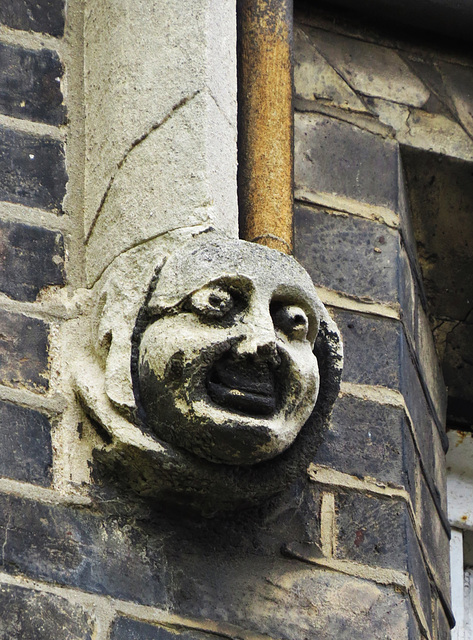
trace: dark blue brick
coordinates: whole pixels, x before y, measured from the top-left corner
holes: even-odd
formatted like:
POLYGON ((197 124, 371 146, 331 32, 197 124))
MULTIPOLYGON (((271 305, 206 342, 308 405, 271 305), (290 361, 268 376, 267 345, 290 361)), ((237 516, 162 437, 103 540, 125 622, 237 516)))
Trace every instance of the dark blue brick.
POLYGON ((414 478, 416 463, 416 455, 409 428, 404 413, 401 409, 343 395, 336 402, 332 416, 330 426, 316 455, 314 463, 326 465, 346 473, 360 477, 369 476, 378 480, 403 487, 415 498, 415 487, 414 478))
POLYGON ((336 498, 337 520, 337 542, 336 557, 376 567, 390 568, 406 572, 413 576, 425 616, 431 627, 431 591, 427 568, 424 562, 418 541, 415 535, 406 502, 373 495, 340 491, 336 498))
POLYGON ((111 633, 110 640, 203 640, 223 637, 215 634, 208 634, 192 630, 192 631, 181 628, 170 631, 164 628, 123 617, 119 617, 113 624, 111 633))
POLYGON ((46 209, 61 214, 61 204, 65 194, 67 178, 65 167, 63 145, 60 141, 47 137, 43 137, 5 128, 0 126, 0 200, 46 209))
POLYGON ((64 244, 62 234, 58 232, 19 223, 7 222, 0 221, 0 244, 1 250, 0 291, 12 298, 19 300, 33 302, 43 288, 50 286, 59 286, 64 284, 64 244))
POLYGON ((394 212, 398 207, 398 149, 397 144, 352 125, 333 118, 316 114, 305 114, 295 119, 295 187, 306 192, 321 192, 351 200, 355 206, 357 202, 389 209, 394 212))
POLYGON ((48 418, 37 411, 21 407, 5 402, 0 402, 0 475, 21 481, 29 482, 45 486, 50 485, 52 460, 52 450, 50 433, 51 427, 48 418))
POLYGON ((23 387, 41 392, 48 390, 49 382, 49 328, 47 324, 40 320, 0 310, 0 379, 6 386, 23 387))
POLYGON ((315 284, 360 297, 366 297, 385 302, 396 302, 398 298, 398 265, 400 245, 398 233, 383 225, 352 216, 343 216, 331 214, 320 210, 298 205, 295 210, 294 228, 295 244, 295 256, 309 272, 315 284))
POLYGON ((4 640, 92 640, 93 634, 93 625, 91 617, 80 605, 73 604, 61 597, 51 594, 11 585, 0 585, 0 609, 1 613, 0 630, 0 637, 4 640))
POLYGON ((0 67, 2 71, 0 75, 0 112, 10 116, 56 125, 64 124, 66 112, 60 86, 60 79, 63 74, 63 68, 56 52, 45 49, 38 51, 28 50, 18 46, 0 43, 0 67))
POLYGON ((64 0, 2 0, 0 4, 0 22, 12 28, 21 30, 47 33, 54 36, 59 36, 63 35, 64 29, 64 0))
POLYGON ((400 386, 400 363, 401 354, 400 349, 402 328, 400 322, 396 320, 337 309, 331 309, 331 313, 342 334, 345 355, 343 375, 343 380, 352 383, 384 386, 396 389, 400 386))

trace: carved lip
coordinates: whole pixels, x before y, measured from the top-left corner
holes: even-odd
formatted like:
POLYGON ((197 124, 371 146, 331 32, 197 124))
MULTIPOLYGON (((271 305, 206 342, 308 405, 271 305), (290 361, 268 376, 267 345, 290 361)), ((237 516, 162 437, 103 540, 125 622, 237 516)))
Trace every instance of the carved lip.
POLYGON ((224 356, 213 365, 207 380, 207 390, 212 401, 224 408, 253 416, 271 415, 276 409, 276 402, 277 398, 274 367, 267 363, 238 361, 229 356, 224 356))

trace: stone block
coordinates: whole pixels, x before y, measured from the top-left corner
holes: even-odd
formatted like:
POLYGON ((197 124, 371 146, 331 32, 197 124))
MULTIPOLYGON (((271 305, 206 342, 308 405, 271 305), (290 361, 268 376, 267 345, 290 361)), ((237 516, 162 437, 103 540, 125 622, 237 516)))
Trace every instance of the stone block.
POLYGON ((447 407, 447 390, 439 364, 439 360, 435 346, 430 323, 428 317, 419 301, 416 318, 415 346, 420 367, 420 371, 437 416, 441 424, 445 424, 447 407))
POLYGON ((438 491, 440 498, 440 505, 444 512, 447 513, 447 469, 446 454, 440 438, 433 438, 433 479, 434 485, 438 491))
POLYGON ((361 112, 368 112, 361 100, 339 74, 335 71, 315 48, 306 29, 300 25, 294 29, 294 82, 296 96, 309 100, 320 99, 339 107, 361 112))
POLYGON ((437 636, 438 640, 450 640, 451 636, 450 629, 451 627, 450 622, 443 607, 438 598, 436 598, 434 604, 435 619, 436 621, 437 636))
POLYGON ((317 203, 320 194, 340 199, 351 211, 358 206, 373 207, 373 214, 379 214, 379 208, 393 212, 397 211, 398 191, 398 148, 396 144, 377 135, 365 131, 357 127, 332 118, 313 113, 304 113, 295 115, 295 181, 296 197, 302 196, 306 199, 317 203))
POLYGON ((343 380, 352 383, 384 386, 396 389, 400 388, 400 364, 401 324, 396 320, 336 309, 330 311, 342 334, 344 346, 344 361, 343 380))
POLYGON ((399 298, 401 310, 401 315, 406 332, 409 336, 413 344, 415 341, 416 324, 417 316, 418 296, 409 258, 405 250, 401 249, 399 260, 399 298))
POLYGON ((411 436, 403 410, 348 396, 341 396, 337 401, 334 408, 329 429, 324 435, 323 441, 315 457, 314 463, 329 466, 345 473, 359 477, 368 477, 404 488, 410 493, 413 500, 415 495, 414 475, 416 463, 416 456, 411 436))
POLYGON ((188 629, 182 628, 170 630, 158 626, 124 617, 119 617, 113 622, 110 638, 110 640, 200 640, 215 638, 220 638, 224 637, 214 633, 210 634, 188 629))
POLYGON ((365 297, 384 302, 396 302, 398 298, 398 273, 399 237, 397 232, 383 225, 353 216, 334 215, 327 212, 298 205, 295 210, 294 228, 295 244, 294 254, 311 275, 315 284, 359 297, 365 297))
POLYGON ((45 504, 23 498, 0 495, 0 535, 4 542, 1 569, 8 573, 21 573, 29 577, 151 606, 166 606, 170 601, 179 602, 182 609, 208 602, 211 609, 222 607, 222 611, 238 602, 233 591, 227 592, 224 601, 222 590, 232 574, 235 580, 251 576, 253 563, 260 563, 262 572, 269 575, 274 557, 285 563, 280 554, 281 545, 289 540, 316 545, 320 535, 319 523, 320 495, 307 481, 305 496, 296 486, 280 508, 269 512, 254 510, 234 516, 226 514, 220 518, 196 519, 181 513, 176 516, 169 508, 160 509, 158 505, 137 505, 119 501, 116 497, 111 501, 114 511, 106 513, 68 506, 45 504))
POLYGON ((41 137, 36 135, 8 129, 0 125, 0 200, 46 209, 58 213, 62 213, 61 204, 65 193, 67 178, 65 167, 63 146, 61 142, 45 136, 41 137))
POLYGON ((425 617, 431 628, 431 593, 427 569, 424 563, 418 542, 413 529, 407 505, 405 501, 358 493, 340 492, 336 498, 337 520, 337 557, 367 565, 385 568, 390 568, 409 573, 412 577, 421 602, 425 617))
POLYGON ((49 328, 47 324, 39 319, 29 318, 23 315, 0 310, 0 378, 3 384, 14 387, 24 387, 41 393, 47 390, 49 385, 49 328))
POLYGON ((390 638, 401 640, 408 640, 408 613, 409 601, 406 595, 396 592, 393 588, 334 572, 319 570, 293 561, 279 566, 273 565, 270 576, 265 578, 257 561, 245 567, 248 572, 245 576, 241 567, 238 575, 230 574, 220 584, 221 600, 216 608, 207 601, 203 608, 198 593, 193 601, 188 601, 193 616, 220 617, 249 631, 284 640, 302 640, 309 637, 327 640, 383 640, 390 638), (226 612, 222 606, 222 602, 226 602, 226 612))
POLYGON ((400 57, 404 60, 422 82, 431 89, 431 95, 428 101, 424 104, 422 108, 430 113, 438 113, 451 118, 455 110, 453 102, 446 89, 444 79, 434 59, 414 54, 410 55, 404 52, 399 52, 400 57))
POLYGON ((195 217, 236 237, 238 233, 238 211, 236 191, 237 148, 236 111, 236 29, 234 2, 182 0, 178 2, 135 2, 131 12, 129 0, 103 0, 87 4, 84 23, 84 35, 87 52, 85 59, 85 98, 87 106, 84 222, 88 232, 110 183, 114 183, 113 204, 104 225, 114 225, 118 216, 113 213, 123 208, 124 235, 143 233, 149 228, 149 237, 182 224, 193 225, 195 217), (133 212, 136 218, 131 225, 128 221, 133 212))
POLYGON ((430 478, 434 479, 434 448, 446 446, 446 437, 439 429, 433 415, 432 408, 421 382, 418 371, 404 336, 401 343, 402 355, 401 380, 401 388, 412 422, 412 426, 418 442, 421 458, 426 472, 430 478))
POLYGON ((380 97, 395 102, 421 107, 429 98, 430 92, 420 79, 412 72, 396 51, 390 48, 371 43, 364 42, 357 38, 346 37, 329 31, 314 29, 310 31, 312 42, 322 54, 350 85, 358 93, 369 96, 380 97))
POLYGON ((367 565, 406 571, 408 549, 406 531, 409 517, 406 503, 401 500, 394 500, 390 498, 345 491, 340 491, 336 498, 337 520, 337 540, 336 557, 367 565))
POLYGON ((60 81, 63 74, 63 67, 56 52, 45 49, 38 51, 28 50, 18 46, 0 43, 0 67, 2 71, 0 78, 0 112, 10 116, 56 125, 64 124, 66 112, 61 92, 60 81))
POLYGON ((163 603, 162 567, 164 560, 156 551, 155 542, 151 535, 147 549, 142 529, 138 527, 134 530, 127 518, 109 519, 92 514, 88 511, 64 506, 43 504, 30 500, 2 495, 0 499, 0 528, 5 542, 1 570, 11 573, 19 572, 34 578, 79 588, 90 592, 104 594, 145 604, 163 603), (7 528, 12 534, 5 534, 7 528))
POLYGON ((63 35, 64 29, 64 0, 2 0, 0 7, 0 22, 11 28, 16 29, 46 33, 58 37, 63 35))
POLYGON ((439 364, 439 358, 436 350, 432 333, 432 329, 428 318, 419 300, 416 318, 415 347, 419 363, 420 371, 437 416, 441 424, 445 424, 445 420, 447 413, 447 390, 439 364))
POLYGON ((124 159, 107 193, 86 247, 88 282, 93 283, 113 259, 120 253, 171 230, 193 226, 212 227, 230 237, 237 236, 236 164, 229 150, 234 144, 234 132, 212 97, 202 91, 186 102, 158 127, 154 128, 138 144, 134 145, 124 159))
POLYGON ((421 479, 421 499, 420 512, 419 516, 421 525, 421 536, 426 554, 426 558, 433 573, 435 582, 443 597, 446 602, 450 603, 449 541, 449 536, 443 524, 429 489, 424 479, 421 479))
POLYGON ((37 411, 18 406, 5 402, 0 402, 0 475, 21 481, 47 486, 51 483, 52 450, 50 432, 51 427, 48 418, 37 411))
POLYGON ((0 291, 12 298, 23 301, 33 302, 43 288, 53 286, 60 286, 64 284, 64 241, 61 233, 20 223, 0 221, 0 243, 2 247, 2 268, 0 272, 0 291))
POLYGON ((399 156, 398 171, 399 190, 398 197, 398 208, 400 220, 400 226, 404 247, 409 257, 411 262, 414 266, 418 275, 420 278, 420 270, 417 261, 417 244, 414 231, 409 199, 411 194, 408 189, 406 182, 402 160, 402 149, 399 156))
POLYGON ((64 598, 48 593, 11 585, 3 584, 0 588, 0 609, 2 613, 0 621, 0 638, 7 640, 52 640, 91 640, 94 635, 93 622, 91 617, 81 605, 73 604, 64 598))
POLYGON ((465 129, 469 132, 470 136, 473 135, 473 67, 442 62, 439 65, 444 81, 446 89, 461 123, 465 129))
POLYGON ((408 640, 425 640, 425 633, 422 632, 420 628, 418 618, 415 613, 411 605, 409 613, 409 625, 408 640))

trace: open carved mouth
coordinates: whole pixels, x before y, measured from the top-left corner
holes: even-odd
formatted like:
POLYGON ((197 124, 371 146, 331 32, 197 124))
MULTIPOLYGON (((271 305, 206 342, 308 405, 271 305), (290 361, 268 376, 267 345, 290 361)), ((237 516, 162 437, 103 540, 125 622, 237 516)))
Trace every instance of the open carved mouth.
POLYGON ((269 363, 261 362, 253 362, 246 360, 237 360, 229 355, 221 357, 213 366, 207 380, 207 387, 208 393, 213 402, 224 408, 255 416, 269 416, 276 410, 277 398, 275 379, 275 367, 269 363))

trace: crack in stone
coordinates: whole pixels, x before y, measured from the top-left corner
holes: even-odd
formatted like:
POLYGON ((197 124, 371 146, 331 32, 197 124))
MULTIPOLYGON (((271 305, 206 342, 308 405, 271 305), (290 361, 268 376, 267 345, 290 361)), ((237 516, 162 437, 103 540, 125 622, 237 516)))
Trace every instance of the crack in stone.
POLYGON ((202 92, 198 90, 190 95, 185 97, 175 104, 169 112, 158 122, 152 125, 150 129, 141 136, 132 142, 122 158, 118 163, 111 177, 103 195, 100 203, 85 239, 85 244, 87 245, 92 235, 101 212, 107 199, 112 186, 119 171, 126 161, 132 151, 145 140, 155 131, 163 125, 180 109, 186 105, 202 92))

